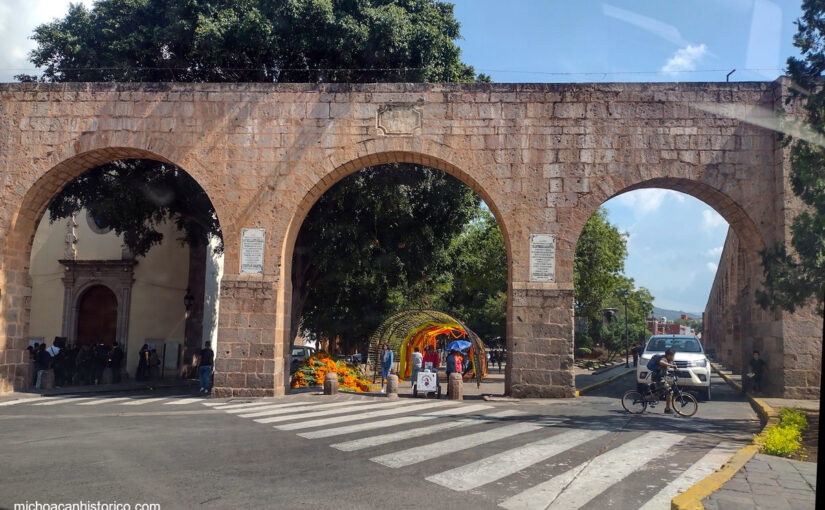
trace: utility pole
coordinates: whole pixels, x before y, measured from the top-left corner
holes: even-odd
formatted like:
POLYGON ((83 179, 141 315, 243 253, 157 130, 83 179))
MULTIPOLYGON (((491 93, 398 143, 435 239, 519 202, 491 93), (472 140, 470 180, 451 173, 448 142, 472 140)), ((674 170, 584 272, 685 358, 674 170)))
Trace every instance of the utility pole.
POLYGON ((626 289, 622 291, 622 296, 624 299, 624 311, 625 333, 625 346, 626 368, 630 367, 629 366, 629 348, 628 341, 629 343, 628 333, 627 310, 627 302, 629 295, 626 289))

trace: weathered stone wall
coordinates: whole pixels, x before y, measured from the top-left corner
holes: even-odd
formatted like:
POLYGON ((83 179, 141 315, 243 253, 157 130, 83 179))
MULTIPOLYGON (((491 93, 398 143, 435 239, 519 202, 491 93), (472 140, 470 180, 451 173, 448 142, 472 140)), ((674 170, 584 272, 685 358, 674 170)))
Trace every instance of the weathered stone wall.
MULTIPOLYGON (((784 92, 780 83, 696 83, 692 84, 335 84, 0 84, 0 244, 0 385, 23 385, 30 286, 28 271, 31 236, 51 197, 67 182, 95 164, 128 157, 144 157, 172 163, 188 171, 209 194, 217 211, 226 245, 219 331, 216 392, 221 395, 269 395, 283 392, 286 378, 283 344, 289 339, 292 248, 303 219, 318 197, 338 180, 365 167, 392 161, 426 164, 456 176, 480 194, 499 220, 509 255, 508 366, 506 389, 516 396, 572 396, 573 255, 580 230, 593 211, 608 198, 632 189, 657 187, 686 192, 710 204, 732 225, 745 254, 747 280, 759 280, 755 252, 773 242, 784 242, 778 186, 786 186, 776 174, 785 164, 772 133, 742 120, 742 113, 758 108, 772 111, 784 92), (555 234, 557 241, 555 282, 530 282, 530 234, 555 234), (239 275, 240 233, 244 227, 266 228, 264 275, 239 275)), ((765 325, 779 332, 796 318, 780 317, 765 325)))

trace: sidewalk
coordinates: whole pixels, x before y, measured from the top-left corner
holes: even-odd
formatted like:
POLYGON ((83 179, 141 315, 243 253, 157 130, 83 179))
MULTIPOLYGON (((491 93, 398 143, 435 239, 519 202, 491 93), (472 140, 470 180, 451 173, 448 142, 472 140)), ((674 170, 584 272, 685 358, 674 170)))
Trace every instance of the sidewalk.
MULTIPOLYGON (((757 453, 729 480, 717 490, 702 500, 702 505, 709 510, 765 509, 776 510, 809 510, 815 508, 816 479, 817 462, 804 462, 757 453)), ((761 407, 760 415, 765 414, 764 422, 768 417, 777 415, 781 407, 794 407, 819 411, 819 401, 783 399, 779 398, 755 398, 748 393, 748 399, 755 405, 761 407)), ((741 376, 730 373, 717 363, 713 368, 735 388, 741 391, 741 376)))

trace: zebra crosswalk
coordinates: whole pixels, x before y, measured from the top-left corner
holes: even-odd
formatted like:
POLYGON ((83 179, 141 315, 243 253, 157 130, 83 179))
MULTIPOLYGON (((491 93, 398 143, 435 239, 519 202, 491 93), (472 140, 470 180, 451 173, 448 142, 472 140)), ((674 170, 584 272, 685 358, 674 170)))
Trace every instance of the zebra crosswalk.
MULTIPOLYGON (((406 399, 392 400, 365 398, 335 401, 289 401, 238 403, 203 402, 212 409, 312 440, 331 440, 328 446, 340 452, 392 469, 401 469, 409 477, 410 467, 425 466, 416 472, 429 471, 423 479, 445 489, 482 495, 504 509, 568 509, 589 508, 612 487, 642 471, 658 458, 696 450, 684 434, 660 431, 612 430, 608 424, 598 423, 590 427, 572 424, 561 418, 535 416, 518 409, 503 409, 491 403, 481 403, 406 399), (435 436, 440 439, 410 448, 409 439, 435 436), (590 451, 589 458, 582 462, 582 451, 590 451), (507 480, 507 490, 501 490, 501 482, 507 480), (441 467, 432 473, 431 466, 441 467)), ((663 486, 651 486, 658 492, 639 504, 642 510, 668 509, 671 499, 725 463, 738 447, 734 443, 722 442, 693 463, 683 462, 666 470, 669 481, 662 479, 663 486)))
POLYGON ((192 397, 188 395, 172 395, 161 397, 150 397, 138 395, 132 396, 89 396, 83 397, 72 395, 44 397, 26 397, 0 402, 0 408, 18 408, 13 406, 30 406, 39 408, 45 406, 67 406, 71 405, 82 406, 104 406, 108 405, 131 406, 139 406, 154 403, 165 405, 184 405, 205 402, 205 397, 192 397))

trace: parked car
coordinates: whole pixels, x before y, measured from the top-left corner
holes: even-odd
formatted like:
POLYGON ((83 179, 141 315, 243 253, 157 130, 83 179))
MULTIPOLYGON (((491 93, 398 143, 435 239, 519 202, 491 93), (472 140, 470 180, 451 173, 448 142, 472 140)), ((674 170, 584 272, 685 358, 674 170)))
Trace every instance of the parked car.
POLYGON ((314 348, 307 346, 296 346, 292 348, 291 355, 291 371, 294 371, 297 367, 311 356, 315 352, 314 348))
POLYGON ((679 385, 688 389, 694 389, 699 391, 701 396, 707 400, 711 399, 711 372, 710 363, 703 349, 700 341, 697 337, 690 335, 655 335, 650 337, 642 354, 637 369, 637 383, 649 383, 647 363, 655 354, 664 354, 665 350, 672 348, 675 352, 674 363, 677 367, 676 373, 679 385))

